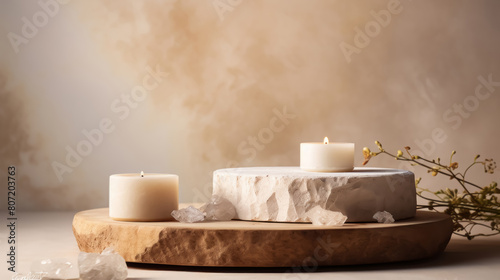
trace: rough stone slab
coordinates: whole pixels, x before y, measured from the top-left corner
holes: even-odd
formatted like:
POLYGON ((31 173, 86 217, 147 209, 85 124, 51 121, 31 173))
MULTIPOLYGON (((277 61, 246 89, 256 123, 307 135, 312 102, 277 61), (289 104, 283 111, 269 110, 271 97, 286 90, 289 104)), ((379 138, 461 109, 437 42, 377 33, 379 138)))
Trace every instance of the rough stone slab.
POLYGON ((328 210, 341 212, 348 217, 347 222, 374 222, 373 215, 379 211, 386 211, 392 214, 395 220, 399 220, 414 217, 416 210, 416 194, 414 173, 403 170, 376 168, 356 168, 351 172, 344 172, 328 173, 304 171, 298 167, 247 167, 215 170, 213 177, 213 194, 227 199, 232 202, 236 209, 238 218, 244 220, 295 222, 308 222, 305 213, 317 205, 328 210))
POLYGON ((240 221, 215 221, 191 224, 175 222, 132 222, 116 221, 109 218, 107 208, 82 211, 75 215, 73 222, 73 231, 80 250, 97 253, 111 246, 129 262, 194 266, 245 267, 287 267, 309 265, 313 263, 320 266, 366 264, 392 262, 420 259, 434 256, 444 250, 452 234, 452 222, 448 215, 431 212, 418 211, 414 218, 390 224, 368 223, 359 224, 352 223, 339 227, 316 226, 306 223, 283 223, 240 221))

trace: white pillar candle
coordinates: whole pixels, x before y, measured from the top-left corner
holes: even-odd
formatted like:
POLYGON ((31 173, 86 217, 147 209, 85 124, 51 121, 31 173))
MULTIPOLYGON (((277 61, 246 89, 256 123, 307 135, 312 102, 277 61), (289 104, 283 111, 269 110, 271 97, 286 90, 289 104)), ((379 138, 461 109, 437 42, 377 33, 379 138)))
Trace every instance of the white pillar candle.
POLYGON ((300 166, 303 170, 319 172, 335 172, 352 171, 354 167, 354 143, 329 143, 328 139, 326 136, 323 143, 319 142, 301 143, 300 146, 300 166))
POLYGON ((110 176, 109 187, 109 215, 113 220, 130 221, 158 221, 173 220, 171 212, 178 209, 178 176, 171 174, 145 174, 141 172, 141 174, 115 174, 110 176))

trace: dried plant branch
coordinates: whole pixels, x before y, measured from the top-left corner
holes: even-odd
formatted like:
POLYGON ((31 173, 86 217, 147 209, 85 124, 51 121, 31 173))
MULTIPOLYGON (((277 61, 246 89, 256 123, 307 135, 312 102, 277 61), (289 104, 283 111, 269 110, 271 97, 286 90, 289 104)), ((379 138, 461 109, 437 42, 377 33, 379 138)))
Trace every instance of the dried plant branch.
POLYGON ((463 173, 457 171, 459 163, 452 160, 457 151, 452 152, 449 159, 449 163, 443 164, 440 158, 430 160, 411 153, 411 147, 405 146, 406 156, 400 149, 394 154, 386 151, 380 142, 374 141, 380 151, 374 153, 367 147, 363 148, 364 161, 363 165, 367 164, 371 158, 383 154, 393 157, 398 160, 411 162, 412 165, 421 167, 425 169, 433 176, 441 175, 445 176, 459 184, 460 188, 456 189, 445 188, 437 191, 433 191, 419 186, 421 178, 416 179, 417 196, 427 201, 427 205, 417 205, 417 209, 426 209, 447 214, 451 216, 454 224, 454 233, 460 236, 466 237, 470 240, 478 236, 491 236, 500 234, 500 190, 497 183, 494 181, 487 186, 482 187, 466 179, 467 172, 473 167, 477 165, 483 165, 485 173, 493 174, 497 164, 491 159, 486 159, 483 161, 478 161, 479 155, 475 157, 472 163, 467 166, 463 173), (485 227, 490 229, 492 233, 475 233, 473 229, 477 227, 485 227))

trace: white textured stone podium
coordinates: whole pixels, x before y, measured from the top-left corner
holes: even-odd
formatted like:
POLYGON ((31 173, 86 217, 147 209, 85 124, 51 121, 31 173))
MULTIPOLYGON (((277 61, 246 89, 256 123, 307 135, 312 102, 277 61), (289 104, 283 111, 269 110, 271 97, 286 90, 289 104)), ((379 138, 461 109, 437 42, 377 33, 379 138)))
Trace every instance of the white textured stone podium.
POLYGON ((373 215, 379 211, 387 211, 391 213, 395 220, 399 220, 414 217, 416 212, 416 195, 414 173, 404 170, 377 168, 356 168, 350 172, 342 172, 328 173, 304 171, 298 167, 247 167, 215 170, 213 177, 213 194, 223 197, 232 202, 236 209, 238 219, 245 220, 291 222, 307 222, 305 214, 308 210, 319 204, 324 209, 341 212, 348 217, 347 222, 374 222, 373 215))

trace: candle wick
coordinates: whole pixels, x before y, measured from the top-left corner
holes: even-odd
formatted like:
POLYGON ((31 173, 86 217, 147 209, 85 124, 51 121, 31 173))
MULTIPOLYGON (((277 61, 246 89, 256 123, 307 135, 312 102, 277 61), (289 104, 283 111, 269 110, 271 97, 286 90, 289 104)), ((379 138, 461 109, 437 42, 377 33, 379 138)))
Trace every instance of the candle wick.
POLYGON ((145 172, 141 171, 141 177, 144 177, 144 173, 145 172))

